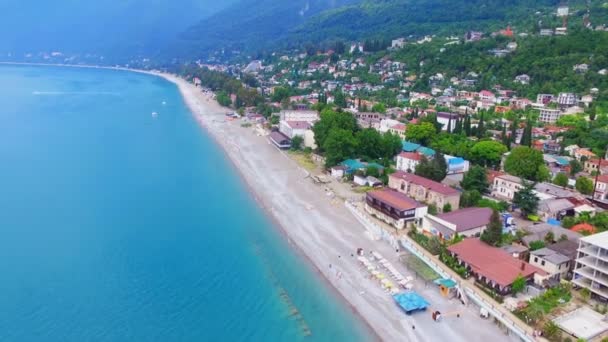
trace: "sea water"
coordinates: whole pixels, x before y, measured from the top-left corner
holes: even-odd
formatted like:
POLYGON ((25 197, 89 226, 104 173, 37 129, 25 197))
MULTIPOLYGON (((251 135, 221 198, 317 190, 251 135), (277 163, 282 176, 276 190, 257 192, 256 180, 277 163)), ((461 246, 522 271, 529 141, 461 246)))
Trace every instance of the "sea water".
POLYGON ((0 341, 355 341, 371 339, 363 324, 291 248, 260 209, 221 150, 198 125, 173 84, 156 77, 121 71, 48 67, 0 66, 0 341))

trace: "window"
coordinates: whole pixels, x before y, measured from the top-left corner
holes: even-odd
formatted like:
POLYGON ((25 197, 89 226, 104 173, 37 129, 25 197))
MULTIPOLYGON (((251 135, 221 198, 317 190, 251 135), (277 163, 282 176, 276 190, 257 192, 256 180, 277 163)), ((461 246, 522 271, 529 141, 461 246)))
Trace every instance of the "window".
POLYGON ((405 190, 405 183, 401 183, 401 189, 402 191, 405 190))
POLYGON ((545 265, 545 261, 543 259, 541 262, 542 267, 543 266, 545 265))
POLYGON ((538 262, 538 258, 536 256, 534 259, 534 262, 538 262))

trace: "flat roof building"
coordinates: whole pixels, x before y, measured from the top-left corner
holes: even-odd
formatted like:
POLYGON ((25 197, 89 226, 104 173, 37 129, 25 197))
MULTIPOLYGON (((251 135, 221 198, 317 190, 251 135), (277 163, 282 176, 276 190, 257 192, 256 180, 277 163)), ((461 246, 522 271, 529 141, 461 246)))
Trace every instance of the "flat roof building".
POLYGON ((608 299, 608 232, 605 232, 581 238, 579 241, 578 255, 577 256, 573 282, 578 286, 586 288, 591 291, 594 296, 598 296, 605 300, 608 299))
POLYGON ((414 223, 419 224, 422 217, 427 214, 427 206, 416 201, 408 197, 403 194, 391 189, 383 189, 379 190, 367 192, 365 208, 369 214, 393 226, 398 229, 404 229, 407 223, 414 223))

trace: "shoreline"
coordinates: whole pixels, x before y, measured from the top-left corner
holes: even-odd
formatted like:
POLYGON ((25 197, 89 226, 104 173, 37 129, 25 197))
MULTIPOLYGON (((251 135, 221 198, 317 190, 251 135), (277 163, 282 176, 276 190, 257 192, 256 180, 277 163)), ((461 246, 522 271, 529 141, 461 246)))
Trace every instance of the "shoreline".
POLYGON ((156 71, 138 70, 118 67, 25 63, 10 63, 0 62, 0 65, 20 65, 66 67, 116 70, 146 74, 162 78, 176 86, 193 117, 220 148, 236 169, 241 181, 275 227, 294 251, 301 256, 346 306, 361 322, 372 337, 378 340, 403 340, 412 341, 447 340, 455 342, 484 341, 490 339, 497 341, 512 341, 492 323, 478 319, 479 312, 476 307, 463 307, 458 303, 443 299, 434 286, 427 287, 420 279, 415 281, 415 290, 423 295, 432 304, 432 310, 438 309, 442 312, 460 312, 459 319, 447 319, 438 325, 428 314, 405 315, 375 281, 371 280, 351 254, 358 248, 363 248, 366 252, 372 250, 379 252, 406 275, 410 274, 399 261, 399 254, 384 241, 373 241, 365 235, 366 229, 342 203, 335 203, 327 197, 322 187, 313 184, 296 162, 270 144, 267 137, 255 134, 253 129, 240 127, 239 121, 229 122, 224 115, 229 110, 219 105, 212 96, 177 76, 156 71))

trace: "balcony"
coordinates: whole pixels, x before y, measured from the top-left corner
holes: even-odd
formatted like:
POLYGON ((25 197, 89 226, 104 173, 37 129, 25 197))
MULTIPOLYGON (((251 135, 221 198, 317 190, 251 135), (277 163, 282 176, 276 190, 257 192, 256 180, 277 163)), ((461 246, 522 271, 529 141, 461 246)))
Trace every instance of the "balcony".
POLYGON ((608 298, 608 289, 605 287, 597 286, 593 286, 593 284, 591 280, 587 278, 580 278, 572 280, 574 281, 572 282, 578 286, 583 287, 588 289, 592 292, 604 298, 608 298))
POLYGON ((595 272, 595 276, 594 274, 594 270, 588 267, 582 267, 584 268, 579 268, 574 271, 578 274, 589 279, 591 279, 603 285, 608 287, 608 277, 606 274, 599 272, 595 272))

